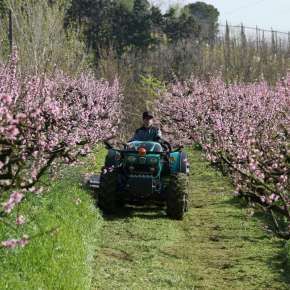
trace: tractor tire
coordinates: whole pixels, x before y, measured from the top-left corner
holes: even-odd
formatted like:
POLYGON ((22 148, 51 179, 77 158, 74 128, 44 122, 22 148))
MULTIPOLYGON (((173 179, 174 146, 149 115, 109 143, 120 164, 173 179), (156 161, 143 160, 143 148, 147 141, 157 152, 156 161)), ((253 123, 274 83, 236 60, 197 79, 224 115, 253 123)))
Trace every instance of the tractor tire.
POLYGON ((121 156, 120 155, 120 153, 115 150, 111 150, 113 149, 109 150, 105 158, 105 167, 108 168, 113 167, 117 167, 118 163, 117 159, 117 155, 121 156))
POLYGON ((188 203, 188 175, 184 173, 179 173, 171 175, 171 176, 167 190, 167 215, 172 219, 178 220, 182 220, 185 212, 187 211, 188 203))
POLYGON ((100 177, 100 187, 98 193, 98 204, 99 206, 103 211, 105 213, 111 214, 115 212, 115 211, 118 206, 117 196, 118 174, 117 170, 114 169, 114 170, 106 172, 107 173, 102 173, 100 177))

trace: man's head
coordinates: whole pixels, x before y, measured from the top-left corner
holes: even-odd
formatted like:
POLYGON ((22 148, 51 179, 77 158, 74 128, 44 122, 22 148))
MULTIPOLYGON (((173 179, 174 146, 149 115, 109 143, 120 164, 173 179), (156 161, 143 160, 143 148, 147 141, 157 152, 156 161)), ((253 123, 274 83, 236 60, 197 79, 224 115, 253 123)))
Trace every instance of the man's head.
POLYGON ((151 126, 153 123, 153 118, 154 118, 152 113, 148 111, 145 111, 143 114, 143 124, 145 128, 146 126, 146 128, 151 126))

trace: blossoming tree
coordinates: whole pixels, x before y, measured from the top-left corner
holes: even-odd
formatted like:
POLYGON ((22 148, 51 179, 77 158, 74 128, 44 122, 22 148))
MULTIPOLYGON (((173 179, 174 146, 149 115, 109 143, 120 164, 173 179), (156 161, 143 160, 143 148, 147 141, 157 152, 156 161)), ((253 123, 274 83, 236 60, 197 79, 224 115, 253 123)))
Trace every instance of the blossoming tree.
MULTIPOLYGON (((120 117, 122 96, 117 79, 111 84, 103 80, 96 80, 93 75, 84 74, 76 78, 71 78, 58 71, 52 76, 48 77, 44 75, 26 76, 21 78, 17 72, 17 57, 15 51, 8 66, 0 66, 0 201, 2 201, 2 210, 0 210, 0 222, 23 200, 28 192, 35 191, 35 185, 48 168, 54 164, 65 161, 67 163, 73 162, 81 155, 87 154, 94 145, 99 141, 113 137, 118 127, 120 117)), ((25 246, 30 238, 25 236, 20 239, 12 239, 1 243, 5 247, 25 246)), ((20 215, 16 221, 19 225, 26 220, 20 215)))
POLYGON ((290 74, 285 79, 277 83, 276 87, 271 87, 264 82, 249 84, 234 84, 228 85, 218 77, 214 77, 207 81, 203 81, 193 78, 186 82, 173 84, 158 105, 161 124, 169 139, 178 140, 188 144, 199 144, 205 153, 207 159, 231 175, 236 188, 236 193, 244 196, 271 213, 279 235, 286 238, 290 238, 290 231, 288 227, 290 223, 289 169, 290 155, 289 141, 290 127, 290 74), (278 218, 281 214, 287 221, 287 225, 279 223, 278 218))

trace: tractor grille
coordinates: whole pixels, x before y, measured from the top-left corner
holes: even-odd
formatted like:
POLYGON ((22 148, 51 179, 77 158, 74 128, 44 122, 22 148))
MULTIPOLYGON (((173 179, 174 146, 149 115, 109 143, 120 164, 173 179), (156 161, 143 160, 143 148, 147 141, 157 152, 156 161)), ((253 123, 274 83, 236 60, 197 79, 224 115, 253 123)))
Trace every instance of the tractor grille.
POLYGON ((149 169, 148 165, 137 164, 139 165, 135 165, 134 168, 135 168, 132 173, 137 174, 141 174, 141 175, 143 174, 148 175, 152 175, 152 173, 149 169))
POLYGON ((130 161, 128 157, 126 164, 126 170, 129 175, 144 175, 155 176, 158 174, 159 168, 159 160, 158 158, 148 157, 150 158, 142 157, 138 157, 134 159, 133 161, 134 155, 130 161), (153 159, 155 162, 150 161, 153 159))
POLYGON ((134 195, 146 197, 146 196, 150 196, 153 192, 154 188, 155 188, 153 184, 153 178, 152 176, 144 175, 130 175, 130 176, 127 182, 126 187, 129 192, 134 195))

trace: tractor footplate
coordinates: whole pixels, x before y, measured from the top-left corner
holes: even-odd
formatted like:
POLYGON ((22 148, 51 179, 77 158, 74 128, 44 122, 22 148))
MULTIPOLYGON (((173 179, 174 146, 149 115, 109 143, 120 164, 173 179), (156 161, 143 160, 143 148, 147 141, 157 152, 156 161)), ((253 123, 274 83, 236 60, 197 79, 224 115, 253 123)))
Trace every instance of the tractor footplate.
POLYGON ((97 189, 101 188, 100 187, 100 176, 98 175, 92 175, 89 180, 88 183, 90 188, 97 189))

